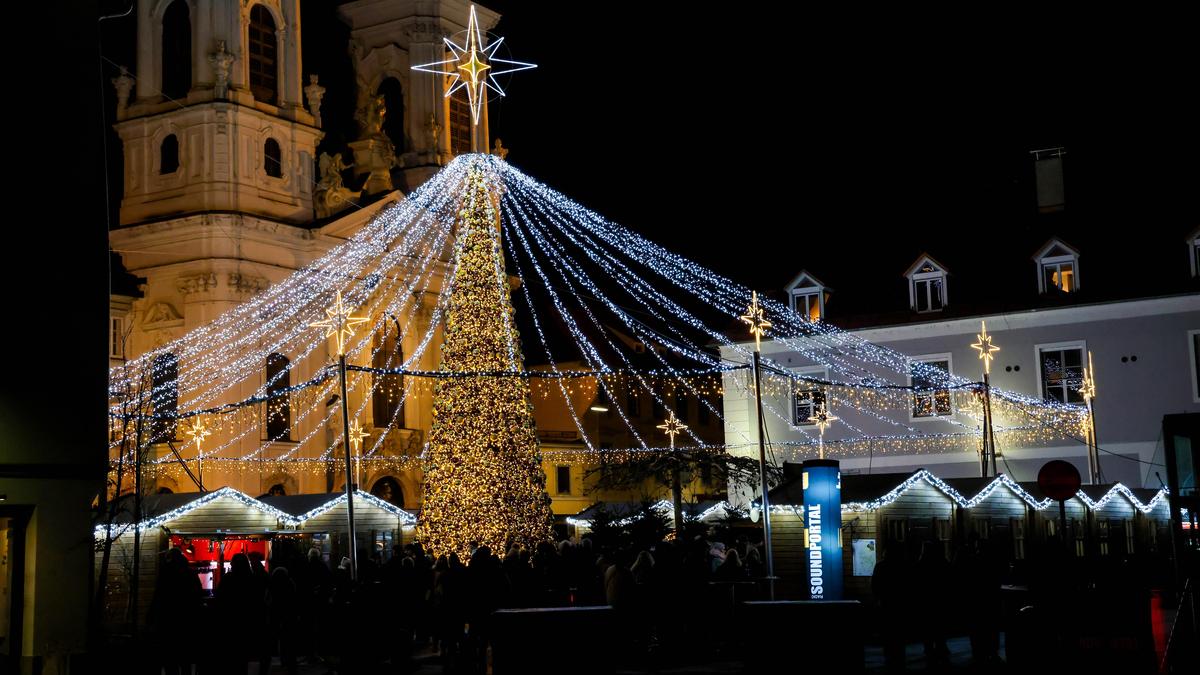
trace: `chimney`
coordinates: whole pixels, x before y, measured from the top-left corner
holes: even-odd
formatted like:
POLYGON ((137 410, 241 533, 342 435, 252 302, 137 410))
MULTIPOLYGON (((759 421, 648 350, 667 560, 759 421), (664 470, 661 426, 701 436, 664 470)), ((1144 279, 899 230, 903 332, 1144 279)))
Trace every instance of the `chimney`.
POLYGON ((1063 158, 1066 153, 1065 148, 1060 147, 1030 151, 1035 159, 1035 171, 1038 211, 1042 213, 1048 213, 1060 211, 1065 208, 1065 198, 1063 174, 1063 158))

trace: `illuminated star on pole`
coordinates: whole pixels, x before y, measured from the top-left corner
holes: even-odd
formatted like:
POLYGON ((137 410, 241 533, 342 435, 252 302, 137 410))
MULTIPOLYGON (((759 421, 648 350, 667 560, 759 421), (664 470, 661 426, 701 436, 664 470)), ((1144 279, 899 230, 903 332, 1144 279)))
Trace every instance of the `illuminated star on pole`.
POLYGON ((357 419, 352 421, 350 428, 350 440, 352 447, 355 452, 359 452, 361 449, 363 439, 370 435, 359 423, 357 419))
POLYGON ((823 404, 807 420, 815 423, 822 437, 828 427, 835 421, 839 419, 828 411, 823 404))
POLYGON ((443 75, 452 78, 445 94, 446 99, 460 89, 466 89, 474 124, 479 125, 480 111, 487 88, 502 96, 506 95, 494 76, 535 68, 535 64, 502 59, 495 56, 496 50, 505 38, 499 38, 487 46, 483 47, 483 40, 474 5, 471 5, 466 40, 462 47, 447 38, 442 39, 452 55, 449 59, 413 66, 413 70, 443 75))
POLYGON ((201 445, 204 439, 211 435, 211 431, 207 429, 201 417, 197 415, 193 420, 192 425, 184 431, 196 445, 198 455, 201 451, 201 445))
POLYGON ((1084 371, 1082 383, 1078 390, 1086 402, 1090 401, 1096 394, 1096 388, 1091 353, 1089 349, 1088 356, 1088 365, 1086 370, 1084 371))
POLYGON ((669 411, 669 416, 665 423, 655 427, 662 430, 670 437, 670 447, 674 450, 675 440, 675 436, 685 431, 688 427, 681 422, 675 415, 674 411, 669 411))
POLYGON ((351 308, 346 307, 343 303, 340 291, 337 291, 335 303, 332 308, 326 309, 327 319, 309 324, 310 327, 320 327, 326 329, 324 337, 336 336, 339 356, 344 354, 344 342, 355 334, 354 326, 366 322, 368 318, 351 316, 351 308))
POLYGON ((748 324, 749 330, 755 337, 756 351, 760 351, 760 340, 766 329, 772 327, 772 323, 765 319, 764 312, 757 300, 757 291, 752 291, 752 302, 749 307, 746 314, 739 317, 741 321, 748 324))
POLYGON ((986 326, 986 322, 981 322, 982 328, 981 333, 977 335, 977 342, 969 345, 979 352, 979 358, 984 361, 985 373, 990 373, 990 363, 994 358, 993 353, 1000 351, 999 347, 992 344, 992 336, 987 335, 986 326))

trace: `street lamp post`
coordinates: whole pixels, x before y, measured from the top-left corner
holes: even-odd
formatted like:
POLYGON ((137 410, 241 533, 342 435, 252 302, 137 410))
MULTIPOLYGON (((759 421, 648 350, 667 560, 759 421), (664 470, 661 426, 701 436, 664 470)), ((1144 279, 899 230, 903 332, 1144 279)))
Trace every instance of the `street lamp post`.
POLYGON ((682 492, 681 469, 679 459, 675 454, 675 436, 688 428, 677 418, 674 411, 670 409, 666 423, 656 426, 668 435, 673 465, 672 470, 672 490, 675 525, 675 533, 676 541, 682 541, 683 531, 682 492))
POLYGON ((755 349, 753 353, 753 373, 756 405, 760 469, 760 486, 762 497, 762 510, 765 554, 769 599, 773 601, 775 597, 773 557, 771 539, 769 490, 765 450, 764 419, 761 385, 761 337, 772 325, 765 317, 763 310, 757 301, 757 293, 752 291, 752 301, 745 315, 740 316, 740 320, 748 324, 749 330, 755 339, 755 349))
POLYGON ((348 408, 347 385, 347 366, 344 341, 355 334, 354 325, 366 322, 368 318, 351 316, 351 309, 345 306, 338 290, 333 308, 326 309, 327 319, 311 323, 309 327, 317 327, 325 329, 325 337, 335 336, 338 350, 338 370, 340 382, 340 399, 343 423, 343 439, 345 470, 345 492, 347 500, 347 509, 350 573, 352 581, 357 581, 357 552, 353 502, 353 470, 351 452, 351 428, 348 408))
POLYGON ((990 363, 995 358, 993 354, 1001 349, 992 343, 992 336, 987 335, 986 322, 981 322, 981 333, 977 334, 977 342, 970 345, 977 351, 984 365, 982 394, 983 436, 983 454, 981 466, 981 473, 986 477, 988 465, 990 459, 992 477, 997 475, 996 454, 990 398, 990 363))

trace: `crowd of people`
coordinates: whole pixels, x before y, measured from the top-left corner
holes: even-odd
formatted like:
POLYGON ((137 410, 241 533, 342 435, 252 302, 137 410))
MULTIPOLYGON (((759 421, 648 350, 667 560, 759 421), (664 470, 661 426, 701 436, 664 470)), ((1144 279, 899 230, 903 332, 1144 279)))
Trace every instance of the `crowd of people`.
MULTIPOLYGON (((290 540, 276 542, 268 562, 256 554, 236 554, 209 598, 181 550, 173 548, 165 553, 148 617, 157 662, 153 672, 180 673, 246 673, 250 667, 265 675, 275 659, 291 674, 301 662, 319 663, 335 672, 406 672, 418 654, 438 658, 450 673, 485 673, 496 609, 609 605, 613 614, 605 648, 637 662, 656 657, 665 662, 702 644, 705 650, 737 649, 737 635, 721 620, 734 617, 739 601, 766 598, 765 571, 760 547, 741 536, 729 545, 697 537, 685 542, 670 540, 647 546, 598 547, 589 538, 497 551, 471 543, 468 555, 430 555, 418 541, 394 548, 386 555, 360 553, 357 581, 352 583, 348 559, 331 568, 320 549, 301 550, 290 540)), ((1148 588, 1160 564, 1131 555, 1084 559, 1052 546, 1030 560, 1014 560, 994 542, 973 538, 948 552, 944 541, 914 541, 886 546, 871 579, 871 618, 889 670, 904 670, 906 645, 923 642, 926 664, 947 666, 947 637, 967 634, 976 663, 999 663, 1001 626, 1007 631, 1006 654, 1009 664, 1055 647, 1045 641, 1066 639, 1056 608, 1071 607, 1109 616, 1102 625, 1122 635, 1148 634, 1148 588), (1117 618, 1144 616, 1132 630, 1117 618), (1025 595, 1002 594, 1005 584, 1025 595)), ((1145 640, 1138 638, 1129 658, 1145 660, 1145 640)))
POLYGON ((170 549, 164 557, 147 623, 155 634, 159 666, 170 675, 187 672, 196 663, 200 672, 245 673, 250 666, 265 675, 276 658, 289 673, 296 673, 301 660, 324 663, 342 673, 387 667, 403 673, 419 650, 436 653, 449 672, 484 672, 493 611, 500 608, 610 605, 618 616, 622 643, 642 652, 680 645, 711 628, 704 622, 687 619, 708 615, 714 606, 755 597, 764 573, 760 549, 742 537, 730 545, 697 538, 687 544, 668 540, 647 548, 594 549, 591 540, 544 542, 530 549, 516 544, 501 553, 473 543, 465 560, 455 553, 433 557, 417 542, 395 547, 389 556, 359 554, 358 583, 351 583, 348 559, 331 569, 319 548, 302 551, 284 545, 274 547, 269 563, 256 554, 235 554, 209 599, 180 549, 170 549))

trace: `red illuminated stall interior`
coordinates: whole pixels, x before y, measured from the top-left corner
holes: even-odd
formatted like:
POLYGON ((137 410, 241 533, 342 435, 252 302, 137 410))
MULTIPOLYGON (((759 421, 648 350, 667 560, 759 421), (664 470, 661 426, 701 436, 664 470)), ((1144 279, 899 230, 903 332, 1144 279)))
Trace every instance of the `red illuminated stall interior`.
POLYGON ((182 551, 190 566, 200 577, 201 585, 207 591, 213 591, 219 584, 222 575, 230 570, 232 557, 240 553, 248 555, 256 553, 262 556, 264 567, 269 565, 271 545, 270 537, 262 534, 205 533, 190 534, 180 533, 171 535, 170 544, 182 551))

